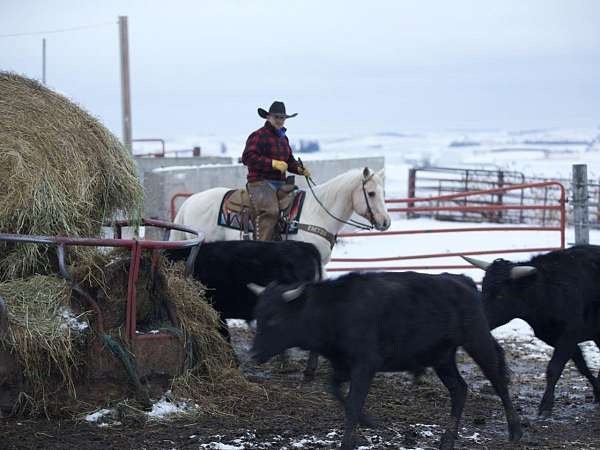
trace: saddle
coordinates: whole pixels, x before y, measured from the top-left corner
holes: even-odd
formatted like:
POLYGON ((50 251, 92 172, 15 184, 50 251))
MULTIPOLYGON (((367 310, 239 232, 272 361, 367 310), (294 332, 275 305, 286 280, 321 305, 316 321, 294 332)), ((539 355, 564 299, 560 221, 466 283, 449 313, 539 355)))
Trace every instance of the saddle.
MULTIPOLYGON (((224 199, 224 206, 229 210, 233 212, 242 213, 244 209, 251 209, 251 205, 249 195, 246 189, 236 189, 238 190, 229 191, 226 199, 224 199)), ((277 194, 280 212, 286 212, 290 207, 295 195, 294 191, 297 191, 297 186, 293 185, 285 184, 278 189, 277 194)))
MULTIPOLYGON (((253 214, 254 210, 251 205, 249 195, 246 189, 234 189, 226 192, 221 203, 218 219, 218 225, 234 229, 239 230, 243 233, 245 240, 254 231, 253 226, 254 219, 253 214)), ((277 190, 277 195, 280 213, 278 224, 275 230, 275 234, 281 236, 298 233, 298 224, 306 192, 298 189, 298 187, 292 183, 283 185, 277 190)))

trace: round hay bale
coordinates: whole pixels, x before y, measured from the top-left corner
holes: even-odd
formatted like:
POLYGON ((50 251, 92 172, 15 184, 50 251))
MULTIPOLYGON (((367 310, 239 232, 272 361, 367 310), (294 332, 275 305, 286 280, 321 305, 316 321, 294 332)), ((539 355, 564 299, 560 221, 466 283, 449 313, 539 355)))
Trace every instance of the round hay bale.
MULTIPOLYGON (((9 72, 0 72, 0 233, 94 237, 99 235, 102 223, 113 218, 120 212, 132 219, 139 218, 142 210, 143 192, 132 157, 125 147, 100 122, 71 101, 33 80, 9 72)), ((0 279, 53 271, 52 257, 45 246, 9 243, 0 245, 0 279)), ((71 254, 77 253, 76 247, 70 247, 71 254)))

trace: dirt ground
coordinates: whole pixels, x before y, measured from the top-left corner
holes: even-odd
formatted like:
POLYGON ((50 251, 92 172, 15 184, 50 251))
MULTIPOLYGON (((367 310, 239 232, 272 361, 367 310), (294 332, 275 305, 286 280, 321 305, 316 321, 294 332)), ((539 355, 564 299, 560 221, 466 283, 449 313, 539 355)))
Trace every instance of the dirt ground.
MULTIPOLYGON (((235 345, 245 376, 265 389, 265 402, 241 402, 236 416, 204 417, 159 421, 125 417, 117 422, 103 426, 83 421, 63 421, 0 419, 0 449, 223 449, 291 449, 334 448, 339 445, 342 432, 343 411, 326 393, 325 385, 329 371, 327 363, 322 360, 316 380, 304 383, 301 373, 304 352, 292 352, 289 368, 282 370, 277 360, 261 367, 255 365, 246 358, 251 333, 245 328, 232 328, 235 345)), ((600 406, 593 403, 592 390, 571 364, 567 367, 558 385, 553 418, 546 420, 537 419, 536 412, 544 387, 545 360, 529 358, 527 352, 518 342, 502 342, 513 374, 512 394, 524 425, 524 436, 519 444, 510 444, 507 439, 506 423, 501 403, 477 368, 466 355, 459 355, 460 369, 470 388, 456 449, 600 449, 600 406)), ((376 429, 359 428, 357 433, 358 445, 365 449, 435 448, 449 414, 449 400, 447 392, 432 372, 416 383, 407 374, 380 374, 375 378, 365 407, 377 422, 376 429)))

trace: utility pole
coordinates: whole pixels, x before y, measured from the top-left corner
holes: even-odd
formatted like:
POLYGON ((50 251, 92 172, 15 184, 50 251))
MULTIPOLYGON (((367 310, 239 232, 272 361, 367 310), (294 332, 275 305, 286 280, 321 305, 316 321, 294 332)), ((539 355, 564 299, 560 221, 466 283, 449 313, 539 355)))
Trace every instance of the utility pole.
POLYGON ((131 111, 129 61, 128 38, 128 20, 127 16, 119 16, 119 31, 120 53, 121 81, 122 111, 122 116, 123 142, 127 149, 132 153, 131 111))
POLYGON ((46 38, 43 38, 42 43, 42 82, 45 86, 46 84, 46 38))

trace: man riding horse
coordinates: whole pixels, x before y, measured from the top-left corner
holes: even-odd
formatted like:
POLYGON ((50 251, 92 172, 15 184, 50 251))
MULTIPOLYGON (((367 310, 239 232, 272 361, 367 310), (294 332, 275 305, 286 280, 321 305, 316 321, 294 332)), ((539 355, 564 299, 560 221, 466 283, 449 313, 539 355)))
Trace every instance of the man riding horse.
POLYGON ((242 163, 248 167, 247 188, 255 217, 254 226, 255 240, 272 240, 279 216, 279 205, 277 192, 286 182, 286 171, 300 175, 310 177, 310 171, 298 163, 294 157, 286 135, 285 120, 296 116, 298 114, 287 115, 284 103, 275 100, 270 107, 268 112, 258 107, 258 115, 266 120, 265 125, 251 134, 248 138, 242 156, 242 163))

